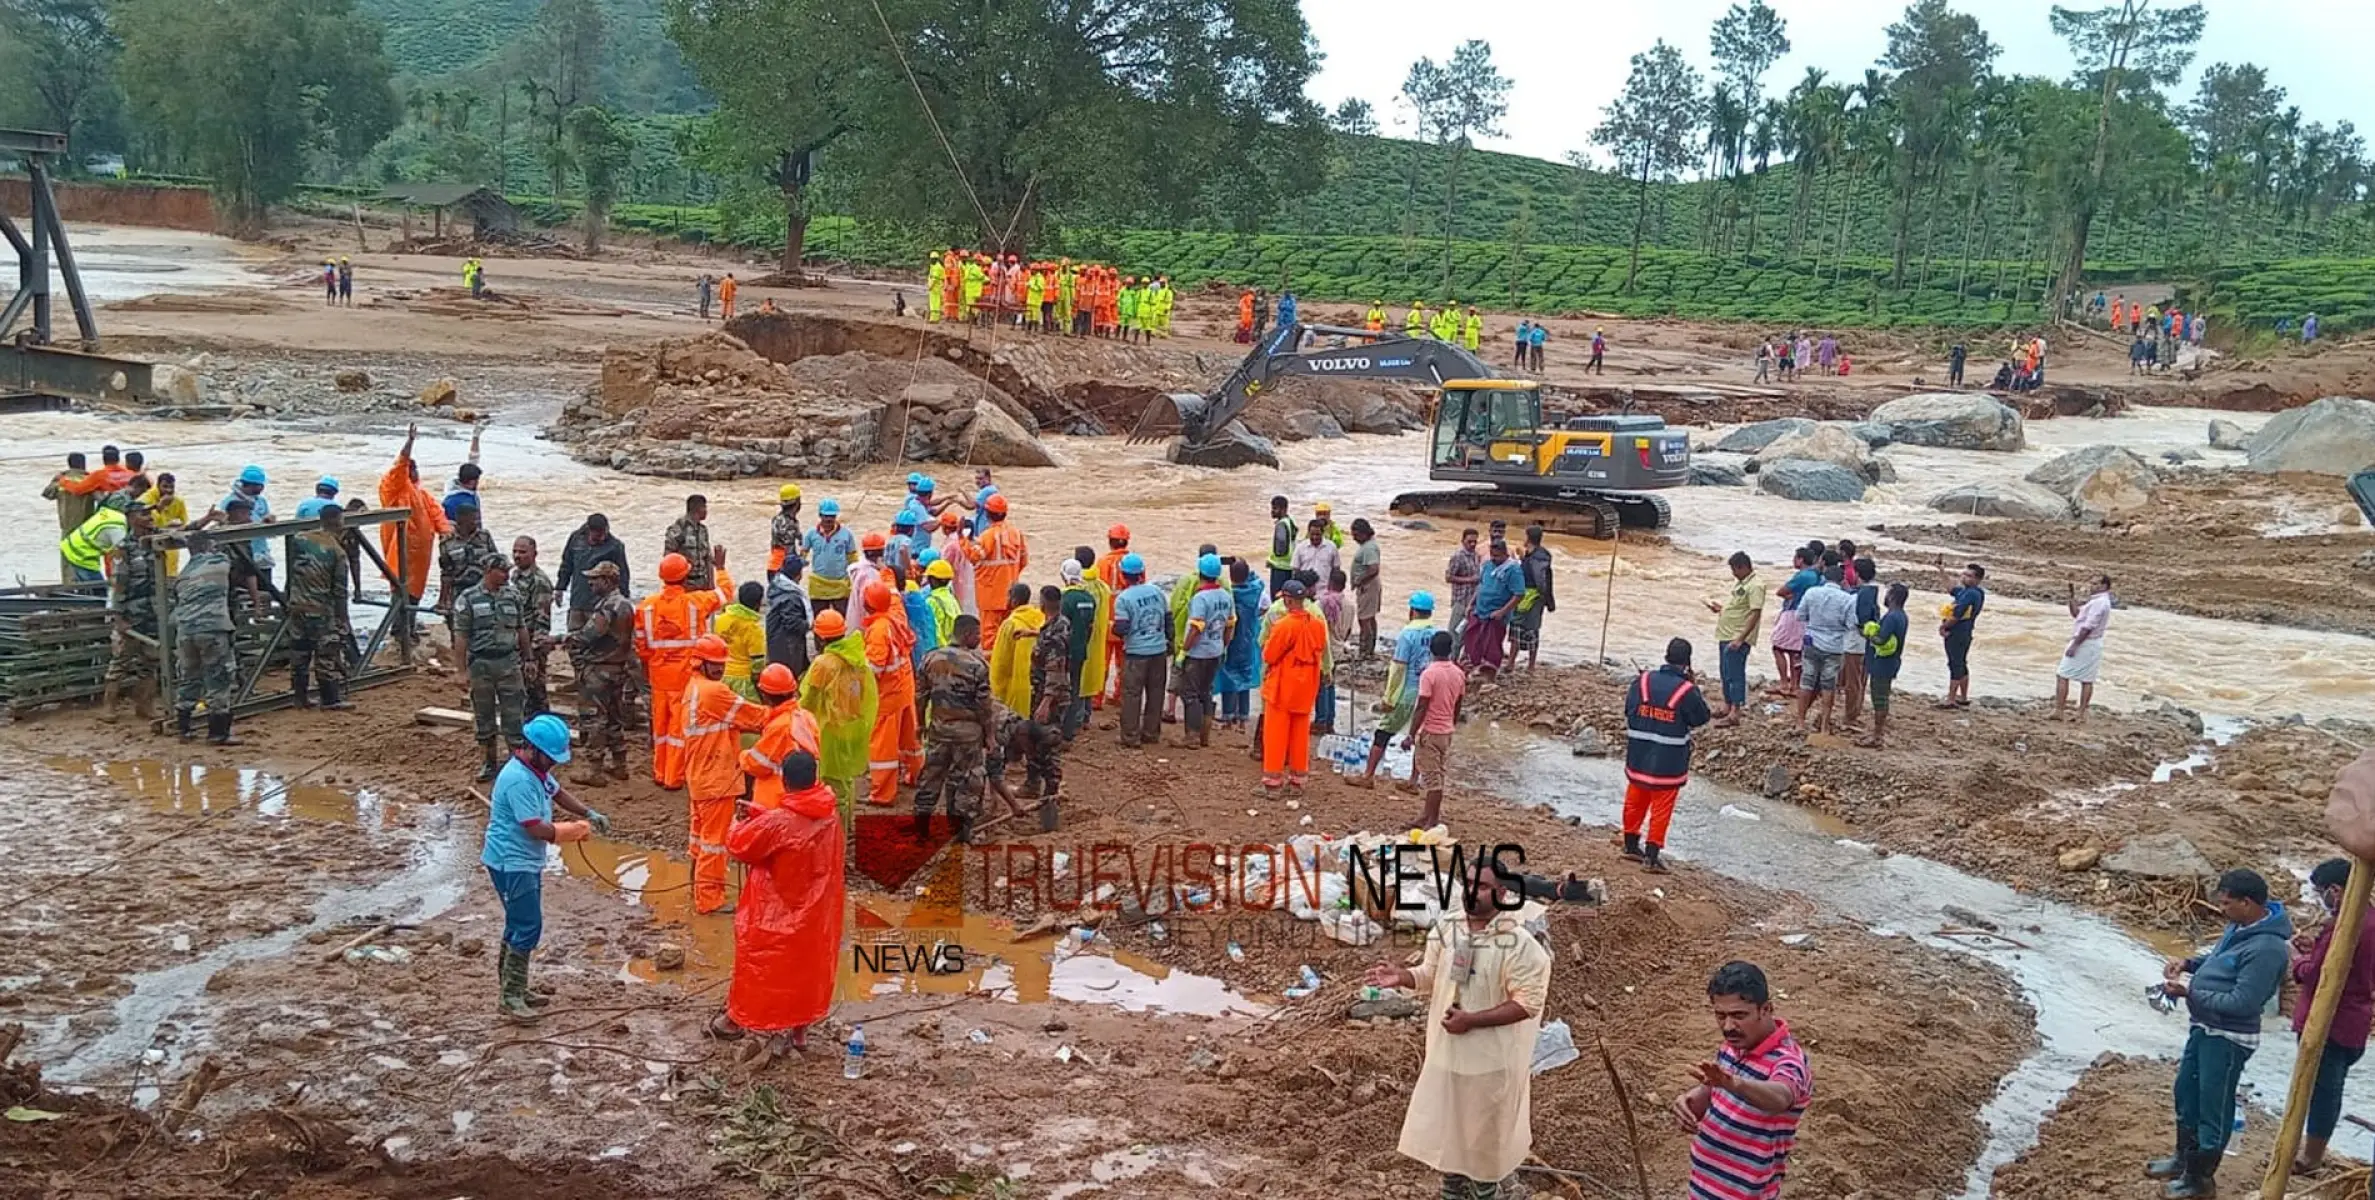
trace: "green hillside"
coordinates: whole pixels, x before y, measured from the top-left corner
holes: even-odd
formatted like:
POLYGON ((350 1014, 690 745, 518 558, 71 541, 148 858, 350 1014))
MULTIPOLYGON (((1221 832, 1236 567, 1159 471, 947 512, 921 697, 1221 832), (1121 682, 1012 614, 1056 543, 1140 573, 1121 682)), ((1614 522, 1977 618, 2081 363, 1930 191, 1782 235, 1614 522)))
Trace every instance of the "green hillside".
MULTIPOLYGON (((357 7, 383 24, 383 48, 399 77, 426 86, 452 81, 485 90, 513 82, 511 67, 532 51, 527 42, 544 0, 357 0, 357 7)), ((634 113, 689 112, 701 107, 701 99, 668 34, 662 0, 599 0, 605 19, 602 90, 605 102, 634 113)))

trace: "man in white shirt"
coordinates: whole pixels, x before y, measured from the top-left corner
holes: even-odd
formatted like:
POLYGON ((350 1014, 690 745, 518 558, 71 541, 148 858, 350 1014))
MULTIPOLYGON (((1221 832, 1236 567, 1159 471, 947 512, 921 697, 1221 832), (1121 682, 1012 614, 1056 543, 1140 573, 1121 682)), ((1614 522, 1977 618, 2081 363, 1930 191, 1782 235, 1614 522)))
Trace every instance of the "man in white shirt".
POLYGON ((1822 707, 1816 723, 1816 732, 1835 733, 1833 711, 1836 705, 1842 661, 1853 632, 1855 596, 1843 586, 1844 570, 1836 561, 1827 561, 1822 569, 1823 584, 1814 588, 1801 600, 1798 611, 1805 625, 1804 665, 1801 674, 1799 694, 1793 717, 1793 732, 1805 733, 1805 717, 1819 695, 1822 707))
POLYGON ((2069 686, 2074 680, 2080 684, 2080 696, 2075 720, 2082 725, 2086 721, 2099 672, 2113 599, 2110 577, 2101 574, 2092 581, 2089 595, 2081 601, 2072 584, 2066 605, 2073 619, 2073 631, 2056 673, 2054 721, 2067 720, 2069 686))

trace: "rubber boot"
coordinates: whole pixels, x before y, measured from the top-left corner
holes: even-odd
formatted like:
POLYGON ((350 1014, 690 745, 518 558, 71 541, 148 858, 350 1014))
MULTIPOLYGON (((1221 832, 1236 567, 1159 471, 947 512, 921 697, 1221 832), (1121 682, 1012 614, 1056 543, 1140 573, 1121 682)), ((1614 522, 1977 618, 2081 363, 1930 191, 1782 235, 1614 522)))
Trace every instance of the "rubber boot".
POLYGON ((919 844, 928 844, 930 836, 931 812, 926 809, 915 813, 913 820, 913 837, 919 844))
POLYGON ((483 764, 475 780, 479 783, 489 783, 495 779, 500 769, 496 748, 496 742, 491 739, 479 742, 483 758, 483 764))
POLYGON ((110 724, 120 723, 122 717, 122 697, 120 684, 115 681, 108 681, 104 685, 101 703, 101 721, 110 724))
POLYGON ((175 716, 175 730, 178 737, 183 740, 187 740, 193 736, 193 711, 189 709, 181 709, 177 708, 175 716))
POLYGON ((964 845, 972 845, 972 836, 975 817, 960 814, 955 819, 954 840, 958 843, 964 845))
POLYGON ((1060 826, 1060 813, 1057 795, 1049 794, 1040 798, 1038 806, 1038 815, 1042 832, 1056 832, 1060 826))
POLYGON ((536 993, 531 986, 530 969, 532 962, 532 952, 518 952, 514 951, 520 984, 520 996, 530 1009, 543 1009, 551 1003, 550 998, 536 993))
POLYGON ((353 704, 344 700, 342 686, 339 682, 324 679, 319 683, 320 703, 322 708, 331 710, 348 711, 354 708, 353 704))
POLYGON ((498 1009, 503 1017, 514 1022, 533 1022, 541 1016, 526 1002, 527 982, 527 956, 504 946, 499 967, 501 987, 498 1009))
POLYGON ((1662 847, 1653 843, 1645 843, 1641 857, 1641 865, 1644 872, 1654 874, 1666 874, 1670 872, 1661 860, 1662 847))
POLYGON ((135 713, 139 719, 145 722, 154 720, 156 716, 157 682, 154 678, 145 678, 134 682, 131 697, 135 713))
POLYGON ((314 707, 310 686, 310 673, 307 669, 291 667, 291 684, 295 705, 301 709, 309 709, 314 707))
POLYGON ((2166 1184, 2162 1190, 2163 1200, 2196 1200, 2217 1196, 2217 1190, 2214 1177, 2221 1160, 2221 1152, 2196 1150, 2189 1158, 2189 1166, 2184 1174, 2166 1184))
POLYGON ((234 746, 242 744, 241 740, 231 734, 232 717, 230 713, 209 712, 207 719, 209 744, 220 746, 234 746))
POLYGON ((627 758, 624 749, 620 748, 615 751, 607 769, 608 774, 615 780, 624 780, 628 778, 627 758))
POLYGON ((1623 846, 1621 852, 1622 856, 1628 859, 1639 860, 1644 856, 1640 834, 1629 832, 1623 835, 1623 846))
POLYGON ((2148 1179, 2163 1180, 2176 1179, 2184 1174, 2196 1149, 2196 1144, 2192 1129, 2188 1128, 2178 1132, 2173 1155, 2148 1161, 2145 1167, 2145 1174, 2148 1179))

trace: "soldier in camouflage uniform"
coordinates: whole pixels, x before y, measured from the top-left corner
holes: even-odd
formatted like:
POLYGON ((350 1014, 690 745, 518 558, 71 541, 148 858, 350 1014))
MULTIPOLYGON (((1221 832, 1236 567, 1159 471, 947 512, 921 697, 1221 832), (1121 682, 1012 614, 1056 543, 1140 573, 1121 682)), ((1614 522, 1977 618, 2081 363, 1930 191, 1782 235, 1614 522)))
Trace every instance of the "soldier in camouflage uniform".
POLYGON ((534 538, 524 535, 515 539, 511 553, 513 568, 511 585, 521 600, 530 637, 528 654, 522 661, 522 673, 526 694, 526 711, 531 714, 548 711, 547 662, 554 643, 549 633, 557 593, 554 581, 537 563, 538 548, 534 538))
POLYGON ((518 594, 509 584, 511 561, 498 556, 484 562, 481 582, 456 598, 451 618, 456 643, 466 657, 477 739, 484 759, 478 782, 491 782, 501 768, 497 738, 500 732, 505 755, 522 745, 524 690, 520 666, 530 647, 524 607, 518 594))
POLYGON ((770 521, 770 553, 767 574, 769 582, 783 570, 787 559, 797 559, 800 555, 804 533, 801 520, 802 494, 798 485, 786 483, 779 488, 779 510, 770 521))
POLYGON ((628 720, 626 686, 633 664, 632 648, 635 607, 620 590, 620 573, 615 563, 599 562, 584 572, 594 598, 582 624, 568 634, 564 642, 579 683, 579 726, 585 762, 575 781, 591 786, 604 786, 594 761, 607 750, 609 776, 621 780, 627 778, 625 732, 628 720))
POLYGON ((173 601, 171 615, 176 646, 175 684, 176 730, 180 737, 190 737, 197 704, 204 701, 209 743, 225 746, 240 744, 231 734, 233 697, 237 669, 233 638, 231 598, 234 571, 233 548, 218 541, 203 544, 189 557, 171 584, 173 601))
POLYGON ((688 565, 688 572, 682 584, 686 591, 704 591, 715 587, 709 533, 706 527, 707 504, 705 496, 695 494, 687 497, 685 516, 672 524, 664 535, 663 554, 673 553, 683 555, 688 565))
POLYGON ((998 705, 993 716, 985 766, 986 783, 1007 803, 1009 811, 1019 816, 1023 811, 1018 794, 1009 789, 1004 776, 1009 763, 1020 762, 1026 770, 1022 797, 1037 795, 1039 823, 1043 832, 1054 832, 1059 826, 1059 795, 1062 779, 1060 753, 1064 743, 1059 724, 1027 718, 998 705))
MULTIPOLYGON (((453 509, 452 530, 438 543, 437 558, 440 574, 439 598, 432 610, 448 621, 450 630, 456 598, 477 584, 488 561, 502 558, 491 536, 480 523, 476 498, 466 493, 457 494, 453 509)), ((466 649, 462 637, 456 632, 452 650, 457 658, 466 658, 466 649)))
POLYGON ((920 671, 930 716, 924 738, 926 746, 925 762, 915 792, 915 831, 919 842, 928 838, 930 819, 944 789, 949 790, 949 809, 960 843, 969 839, 973 822, 979 813, 984 782, 984 758, 993 704, 987 663, 979 652, 980 620, 967 614, 954 622, 954 643, 926 654, 920 671))
POLYGON ((107 601, 112 620, 111 654, 104 674, 103 719, 111 724, 120 720, 124 685, 129 684, 135 712, 143 721, 155 717, 157 645, 156 589, 162 576, 159 551, 147 540, 155 531, 153 513, 147 504, 135 500, 125 506, 126 534, 115 550, 116 559, 107 601))
POLYGON ((348 665, 347 634, 349 587, 342 509, 330 504, 318 510, 322 528, 291 538, 289 576, 285 594, 292 636, 291 685, 298 706, 312 707, 311 685, 318 681, 322 707, 339 711, 354 707, 342 696, 348 665))
POLYGON ((1039 606, 1046 618, 1034 643, 1029 667, 1032 687, 1032 712, 1026 715, 1039 723, 1058 725, 1072 697, 1073 665, 1070 660, 1071 622, 1062 612, 1063 591, 1052 585, 1043 585, 1038 592, 1039 606))

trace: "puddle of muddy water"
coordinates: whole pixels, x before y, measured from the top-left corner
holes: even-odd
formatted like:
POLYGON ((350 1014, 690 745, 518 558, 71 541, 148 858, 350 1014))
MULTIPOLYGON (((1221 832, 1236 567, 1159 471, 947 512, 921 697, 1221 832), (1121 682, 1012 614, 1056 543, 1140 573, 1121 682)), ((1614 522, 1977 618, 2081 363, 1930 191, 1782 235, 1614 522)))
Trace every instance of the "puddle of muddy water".
POLYGON ((292 784, 284 777, 256 768, 221 769, 192 763, 169 763, 148 758, 99 762, 51 755, 44 764, 63 775, 84 774, 104 780, 138 798, 154 811, 196 815, 228 808, 250 808, 259 816, 350 823, 368 830, 388 830, 405 806, 369 788, 349 789, 301 782, 292 784))
MULTIPOLYGON (((1881 855, 1838 836, 1795 806, 1756 798, 1703 780, 1692 783, 1675 815, 1670 855, 1761 886, 1801 893, 1833 912, 1873 928, 1986 961, 2007 972, 2035 1010, 2039 1048, 2004 1079, 1981 1114, 1987 1141, 1961 1193, 1969 1200, 1986 1196, 1993 1171, 2033 1143, 2040 1124, 2096 1056, 2104 1052, 2175 1057, 2187 1034, 2183 1014, 2160 1015, 2145 1005, 2145 988, 2159 981, 2162 960, 2193 949, 2163 938, 2154 946, 2105 918, 1911 855, 1881 855), (1941 910, 1949 904, 1990 919, 2029 947, 1991 946, 1933 934, 1951 921, 1941 910), (1726 804, 1759 814, 1755 822, 1720 816, 1726 804)), ((1550 796, 1560 812, 1601 826, 1621 821, 1621 763, 1573 757, 1565 748, 1530 734, 1491 729, 1478 736, 1489 783, 1502 795, 1550 796)), ((2271 1029, 2244 1076, 2265 1096, 2281 1096, 2289 1083, 2294 1047, 2281 1030, 2271 1029)), ((2353 1111, 2375 1110, 2375 1079, 2352 1079, 2346 1100, 2353 1111)))

